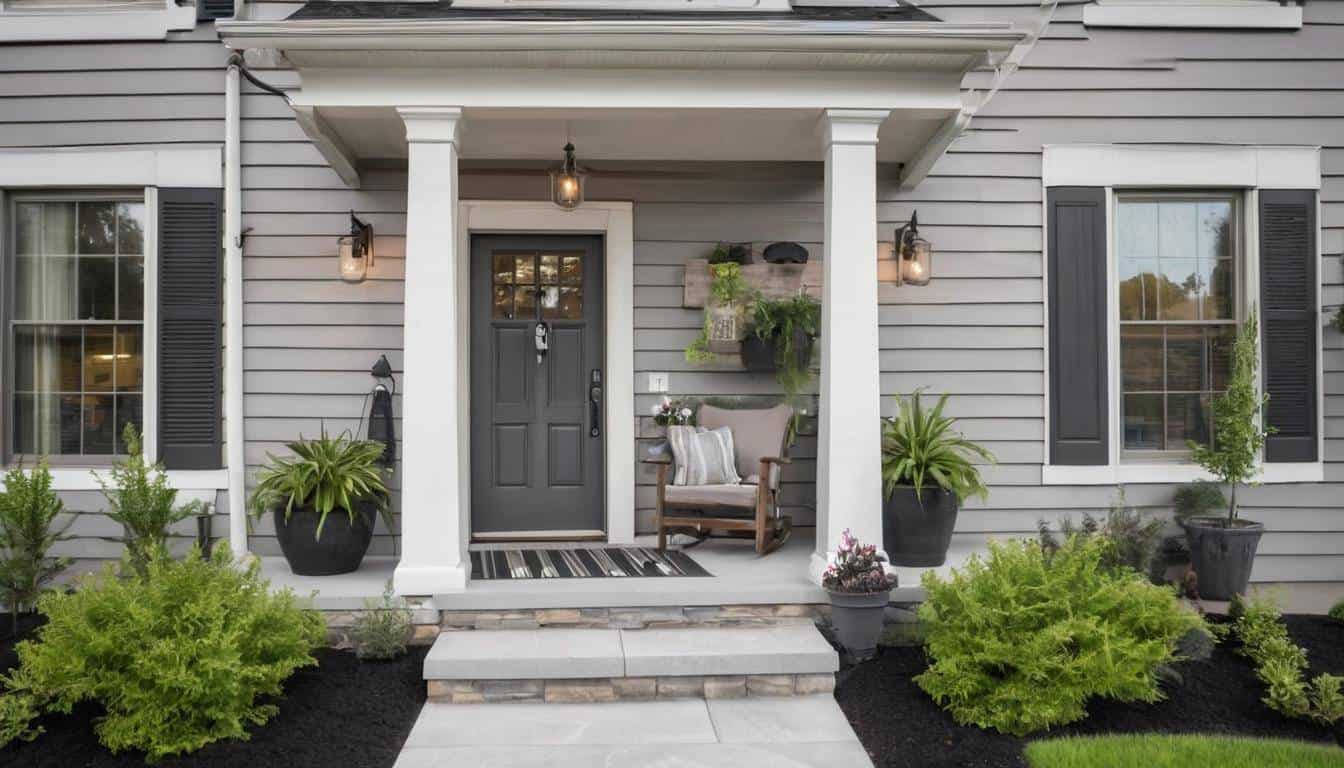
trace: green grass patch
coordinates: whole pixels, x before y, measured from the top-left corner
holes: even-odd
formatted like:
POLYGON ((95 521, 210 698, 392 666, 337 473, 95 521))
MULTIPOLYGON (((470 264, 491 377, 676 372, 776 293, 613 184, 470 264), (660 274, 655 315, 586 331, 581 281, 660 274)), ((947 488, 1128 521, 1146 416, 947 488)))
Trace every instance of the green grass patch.
POLYGON ((1234 738, 1193 735, 1172 735, 1144 734, 1094 737, 1075 737, 1036 741, 1026 746, 1025 753, 1030 768, 1197 768, 1203 766, 1222 768, 1344 768, 1344 748, 1285 740, 1234 738))

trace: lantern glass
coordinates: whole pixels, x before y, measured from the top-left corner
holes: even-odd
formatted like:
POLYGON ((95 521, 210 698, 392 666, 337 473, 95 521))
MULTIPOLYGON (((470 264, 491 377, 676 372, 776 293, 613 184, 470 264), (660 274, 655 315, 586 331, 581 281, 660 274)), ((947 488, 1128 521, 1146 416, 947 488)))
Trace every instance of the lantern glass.
POLYGON ((902 255, 900 266, 901 283, 918 286, 928 285, 932 277, 932 250, 929 242, 921 238, 916 237, 907 244, 902 255))
POLYGON ((584 174, 573 169, 562 169, 551 172, 552 189, 552 201, 559 207, 571 210, 580 206, 584 199, 584 174))
POLYGON ((364 280, 367 274, 368 260, 365 249, 357 242, 358 238, 351 236, 343 236, 338 239, 339 247, 339 270, 341 279, 347 282, 360 282, 364 280))

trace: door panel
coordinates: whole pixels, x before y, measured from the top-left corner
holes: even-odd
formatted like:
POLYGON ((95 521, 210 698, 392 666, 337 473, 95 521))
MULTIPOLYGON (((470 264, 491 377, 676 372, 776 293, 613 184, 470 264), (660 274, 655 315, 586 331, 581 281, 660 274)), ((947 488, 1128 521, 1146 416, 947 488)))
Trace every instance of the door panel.
POLYGON ((602 383, 602 239, 591 236, 484 235, 472 237, 472 332, 471 349, 472 529, 475 534, 537 533, 551 531, 600 531, 604 530, 601 397, 595 410, 590 403, 590 386, 602 383), (548 349, 539 358, 536 337, 538 323, 546 324, 548 349))

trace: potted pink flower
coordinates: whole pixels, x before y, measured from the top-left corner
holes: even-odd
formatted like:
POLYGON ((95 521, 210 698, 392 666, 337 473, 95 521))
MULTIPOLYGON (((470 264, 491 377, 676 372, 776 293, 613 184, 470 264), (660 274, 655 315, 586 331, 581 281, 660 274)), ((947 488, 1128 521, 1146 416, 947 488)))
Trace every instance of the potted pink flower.
POLYGON ((831 562, 823 573, 822 584, 829 594, 832 608, 831 621, 840 643, 859 661, 871 658, 875 653, 877 640, 882 630, 885 609, 889 601, 891 591, 896 585, 896 576, 887 574, 883 566, 886 557, 878 553, 875 546, 862 544, 846 528, 831 562))

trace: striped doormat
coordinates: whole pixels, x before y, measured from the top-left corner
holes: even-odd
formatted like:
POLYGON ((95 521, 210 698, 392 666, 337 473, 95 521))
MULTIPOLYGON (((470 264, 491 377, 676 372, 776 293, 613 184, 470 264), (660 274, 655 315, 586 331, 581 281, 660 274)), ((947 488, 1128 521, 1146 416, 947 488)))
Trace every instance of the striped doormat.
POLYGON ((626 547, 622 548, 575 548, 497 549, 470 552, 473 579, 523 579, 633 577, 708 577, 712 575, 683 552, 667 550, 661 553, 652 548, 626 547))

